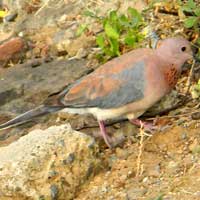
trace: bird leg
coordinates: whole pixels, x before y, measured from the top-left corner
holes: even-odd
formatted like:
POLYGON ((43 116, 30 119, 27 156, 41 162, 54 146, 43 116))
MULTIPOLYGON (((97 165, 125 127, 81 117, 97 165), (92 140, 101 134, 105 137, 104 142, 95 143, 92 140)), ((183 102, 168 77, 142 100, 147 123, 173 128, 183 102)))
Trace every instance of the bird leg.
POLYGON ((105 126, 104 121, 98 121, 101 133, 102 136, 105 142, 109 148, 112 148, 112 144, 111 146, 110 141, 111 140, 106 131, 106 130, 105 126))
POLYGON ((158 128, 151 123, 141 121, 143 120, 136 119, 132 119, 128 121, 132 122, 131 123, 137 126, 141 127, 141 124, 143 126, 145 130, 151 133, 158 128))

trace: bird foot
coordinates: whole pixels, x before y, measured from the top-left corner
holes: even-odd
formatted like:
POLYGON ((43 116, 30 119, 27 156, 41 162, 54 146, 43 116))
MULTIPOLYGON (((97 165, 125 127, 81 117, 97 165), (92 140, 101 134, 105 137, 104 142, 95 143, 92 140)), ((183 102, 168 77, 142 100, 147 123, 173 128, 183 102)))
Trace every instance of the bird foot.
POLYGON ((131 122, 131 123, 137 126, 142 127, 143 127, 145 131, 151 133, 152 134, 156 131, 160 130, 161 129, 157 126, 156 126, 152 123, 146 122, 138 119, 134 119, 129 121, 131 122))
POLYGON ((106 144, 109 148, 112 148, 113 147, 112 142, 112 140, 110 136, 107 135, 109 134, 107 134, 105 126, 104 121, 98 121, 101 133, 101 135, 103 138, 106 144))
POLYGON ((120 135, 119 135, 116 137, 111 137, 107 134, 105 126, 104 121, 98 121, 101 133, 101 135, 103 138, 106 144, 109 148, 112 148, 122 143, 124 140, 125 139, 124 136, 120 135))

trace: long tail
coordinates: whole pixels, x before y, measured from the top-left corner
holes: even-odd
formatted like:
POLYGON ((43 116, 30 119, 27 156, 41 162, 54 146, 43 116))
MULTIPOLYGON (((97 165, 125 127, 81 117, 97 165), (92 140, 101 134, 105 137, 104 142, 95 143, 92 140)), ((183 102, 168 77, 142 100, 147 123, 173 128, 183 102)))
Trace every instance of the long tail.
POLYGON ((53 107, 43 106, 43 105, 36 108, 24 113, 9 121, 5 123, 0 125, 0 130, 5 129, 22 124, 33 119, 33 118, 44 115, 54 112, 55 112, 62 109, 61 107, 53 107))

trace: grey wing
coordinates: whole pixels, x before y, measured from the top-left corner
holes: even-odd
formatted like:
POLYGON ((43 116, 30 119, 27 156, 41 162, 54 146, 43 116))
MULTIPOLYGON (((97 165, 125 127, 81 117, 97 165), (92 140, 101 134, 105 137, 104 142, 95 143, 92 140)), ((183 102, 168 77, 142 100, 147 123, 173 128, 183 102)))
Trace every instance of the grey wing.
POLYGON ((145 78, 145 61, 140 61, 116 73, 109 74, 105 74, 104 76, 96 74, 87 76, 86 78, 76 82, 65 95, 61 101, 67 107, 76 108, 97 107, 103 109, 116 108, 141 99, 144 97, 144 92, 146 83, 145 78))

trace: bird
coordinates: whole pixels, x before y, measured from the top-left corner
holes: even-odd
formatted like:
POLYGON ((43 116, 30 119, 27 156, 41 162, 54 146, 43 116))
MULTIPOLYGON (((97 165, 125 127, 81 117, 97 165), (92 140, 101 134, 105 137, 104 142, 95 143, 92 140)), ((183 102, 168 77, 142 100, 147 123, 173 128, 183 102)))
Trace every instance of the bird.
POLYGON ((101 134, 108 147, 112 148, 112 138, 106 133, 105 121, 109 119, 124 118, 137 123, 138 118, 147 110, 164 96, 171 91, 176 84, 181 73, 183 64, 188 60, 193 58, 193 54, 190 43, 189 41, 182 37, 173 37, 160 40, 157 49, 145 48, 141 48, 135 49, 118 57, 111 60, 97 68, 96 70, 85 76, 77 80, 69 86, 66 86, 62 91, 52 94, 46 99, 42 105, 22 114, 11 120, 5 123, 0 125, 0 130, 12 127, 29 121, 33 118, 50 113, 59 111, 77 114, 91 114, 97 119, 100 129, 101 134))

